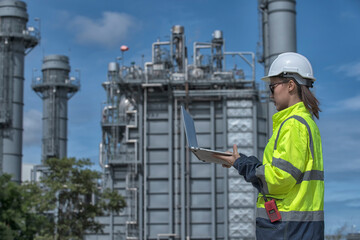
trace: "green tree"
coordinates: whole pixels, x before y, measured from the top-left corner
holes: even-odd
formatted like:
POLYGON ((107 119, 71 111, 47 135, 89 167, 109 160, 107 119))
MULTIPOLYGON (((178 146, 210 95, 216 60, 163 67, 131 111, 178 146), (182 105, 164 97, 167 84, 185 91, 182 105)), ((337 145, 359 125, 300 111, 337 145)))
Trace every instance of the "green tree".
POLYGON ((95 217, 103 215, 108 211, 120 212, 126 205, 125 201, 121 195, 108 189, 100 191, 98 182, 101 176, 99 172, 89 168, 92 164, 89 159, 84 159, 66 158, 60 159, 52 158, 45 161, 45 165, 49 166, 49 171, 42 177, 40 182, 44 191, 41 204, 37 206, 40 213, 48 214, 51 223, 46 228, 40 235, 45 237, 37 239, 46 239, 46 236, 54 234, 56 239, 83 239, 84 234, 89 231, 92 232, 102 232, 103 226, 96 221, 95 217), (96 201, 93 200, 95 195, 96 201))
POLYGON ((39 202, 33 200, 41 198, 41 190, 36 185, 30 184, 26 186, 22 186, 16 183, 11 181, 11 175, 7 174, 0 175, 0 189, 1 187, 0 196, 0 239, 6 240, 15 239, 21 240, 30 239, 34 239, 35 234, 41 231, 42 226, 45 226, 47 222, 45 216, 36 213, 36 204, 39 202))

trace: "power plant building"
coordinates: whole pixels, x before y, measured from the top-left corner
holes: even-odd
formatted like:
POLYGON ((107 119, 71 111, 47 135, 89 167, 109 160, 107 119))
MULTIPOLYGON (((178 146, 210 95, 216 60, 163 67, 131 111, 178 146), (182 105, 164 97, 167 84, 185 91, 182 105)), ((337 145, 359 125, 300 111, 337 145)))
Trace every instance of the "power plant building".
MULTIPOLYGON (((127 206, 119 215, 112 212, 96 219, 106 226, 102 234, 88 234, 85 239, 145 239, 216 240, 255 239, 256 189, 242 178, 234 168, 227 169, 220 165, 201 162, 188 150, 180 108, 184 107, 194 118, 198 142, 201 147, 222 151, 231 150, 234 143, 241 153, 262 158, 264 149, 272 130, 271 116, 275 110, 267 100, 268 93, 259 89, 255 75, 255 53, 225 50, 225 39, 222 31, 215 30, 209 42, 193 42, 192 53, 187 52, 185 27, 177 25, 172 27, 170 39, 166 41, 157 41, 152 44, 152 59, 141 67, 136 65, 126 66, 112 61, 108 66, 107 79, 101 84, 107 96, 102 108, 101 121, 102 138, 99 146, 100 162, 103 171, 102 188, 111 188, 124 196, 127 206), (235 60, 234 66, 229 64, 230 59, 235 60)), ((37 30, 26 26, 28 19, 25 2, 13 0, 2 0, 0 6, 0 171, 13 174, 14 181, 21 182, 21 171, 23 116, 24 58, 27 52, 36 46, 40 38, 37 30)), ((33 78, 32 88, 43 100, 43 117, 42 162, 51 157, 62 158, 67 156, 67 102, 80 88, 79 80, 70 76, 69 57, 61 55, 51 55, 43 57, 42 76, 33 78)), ((265 74, 276 56, 283 52, 296 51, 295 0, 258 0, 262 23, 263 52, 258 60, 265 64, 265 74)), ((46 170, 45 165, 37 165, 33 172, 46 170)))
POLYGON ((185 45, 185 29, 181 26, 173 26, 170 41, 152 43, 152 62, 145 63, 145 71, 134 65, 129 67, 121 66, 114 62, 109 64, 107 81, 102 84, 107 95, 102 114, 101 122, 103 138, 100 147, 100 161, 104 171, 103 185, 119 192, 126 198, 127 206, 123 214, 99 218, 106 225, 105 234, 88 239, 97 239, 102 236, 107 239, 255 239, 255 211, 256 193, 253 187, 237 174, 235 169, 224 169, 221 165, 205 163, 198 160, 188 149, 180 110, 180 106, 184 106, 194 118, 200 147, 218 150, 232 149, 232 144, 237 144, 240 152, 249 155, 262 156, 267 140, 267 105, 260 102, 261 95, 255 83, 255 55, 250 52, 224 52, 223 47, 224 40, 222 31, 215 31, 210 42, 194 42, 193 64, 189 65, 185 45), (226 70, 225 56, 231 56, 248 66, 246 75, 243 69, 226 70))

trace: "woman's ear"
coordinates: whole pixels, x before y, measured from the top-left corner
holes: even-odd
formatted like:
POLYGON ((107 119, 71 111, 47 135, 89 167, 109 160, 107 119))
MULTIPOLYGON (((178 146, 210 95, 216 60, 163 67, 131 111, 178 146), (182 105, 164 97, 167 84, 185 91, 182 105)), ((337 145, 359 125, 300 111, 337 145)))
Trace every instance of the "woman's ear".
POLYGON ((296 88, 296 82, 295 84, 294 80, 290 80, 288 84, 288 88, 289 92, 291 92, 295 90, 296 88))

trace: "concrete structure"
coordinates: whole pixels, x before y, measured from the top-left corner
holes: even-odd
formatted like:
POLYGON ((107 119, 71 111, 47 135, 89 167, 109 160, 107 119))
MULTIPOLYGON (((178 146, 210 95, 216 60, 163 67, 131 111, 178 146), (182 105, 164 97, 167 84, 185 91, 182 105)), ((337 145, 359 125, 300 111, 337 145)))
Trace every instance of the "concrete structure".
POLYGON ((29 51, 37 45, 40 38, 39 32, 34 27, 27 27, 28 16, 25 2, 14 0, 2 0, 0 3, 0 92, 0 171, 13 175, 13 180, 17 182, 21 181, 22 144, 23 120, 23 108, 24 68, 24 58, 28 51, 29 51))
POLYGON ((79 90, 80 84, 80 79, 69 76, 70 68, 68 56, 58 55, 44 56, 42 68, 42 77, 36 77, 33 79, 32 86, 33 90, 43 99, 43 127, 42 150, 42 162, 51 157, 59 158, 63 158, 67 156, 67 124, 68 100, 79 90))

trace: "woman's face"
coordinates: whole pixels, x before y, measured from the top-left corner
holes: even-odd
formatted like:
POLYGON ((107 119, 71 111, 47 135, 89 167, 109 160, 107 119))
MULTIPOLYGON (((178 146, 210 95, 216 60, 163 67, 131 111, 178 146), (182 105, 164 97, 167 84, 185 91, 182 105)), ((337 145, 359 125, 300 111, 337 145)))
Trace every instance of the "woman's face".
POLYGON ((270 97, 274 102, 275 106, 278 111, 280 111, 289 107, 290 96, 288 86, 288 82, 284 82, 284 79, 277 77, 272 77, 270 80, 270 86, 272 86, 273 92, 270 96, 270 97))

